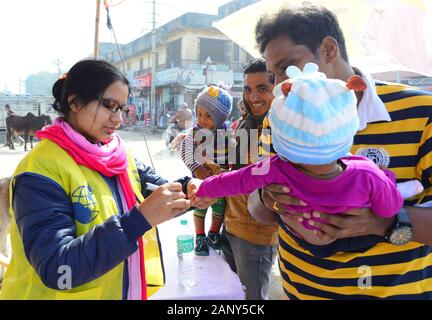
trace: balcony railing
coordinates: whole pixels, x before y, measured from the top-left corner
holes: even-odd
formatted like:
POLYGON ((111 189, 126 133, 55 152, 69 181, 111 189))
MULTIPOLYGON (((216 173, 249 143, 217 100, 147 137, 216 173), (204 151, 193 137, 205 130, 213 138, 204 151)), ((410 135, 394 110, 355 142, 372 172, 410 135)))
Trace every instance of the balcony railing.
MULTIPOLYGON (((202 63, 198 60, 182 59, 180 60, 173 60, 167 63, 158 65, 156 68, 156 73, 164 70, 175 68, 186 69, 193 69, 197 70, 202 69, 207 65, 204 63, 202 63)), ((243 64, 239 62, 233 62, 228 64, 226 63, 214 63, 208 66, 211 68, 215 68, 217 70, 224 70, 222 69, 231 70, 234 72, 243 72, 243 64)), ((148 67, 138 71, 134 71, 134 78, 151 72, 152 68, 148 67)))

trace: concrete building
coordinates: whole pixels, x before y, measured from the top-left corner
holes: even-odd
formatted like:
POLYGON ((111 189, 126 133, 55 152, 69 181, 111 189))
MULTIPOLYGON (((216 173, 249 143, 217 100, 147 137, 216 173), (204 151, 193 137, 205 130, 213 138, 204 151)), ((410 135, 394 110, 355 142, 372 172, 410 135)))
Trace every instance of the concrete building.
MULTIPOLYGON (((219 15, 214 15, 195 13, 187 13, 156 29, 157 49, 157 65, 155 78, 156 90, 156 108, 152 109, 154 113, 155 125, 159 125, 158 120, 164 115, 175 110, 185 102, 192 107, 196 96, 206 85, 223 83, 230 91, 234 98, 235 105, 242 96, 243 79, 242 70, 243 65, 252 57, 213 26, 213 23, 227 15, 247 5, 257 2, 257 0, 235 0, 219 8, 219 15)), ((107 54, 106 59, 124 71, 131 83, 137 115, 148 118, 150 110, 151 81, 152 77, 151 68, 151 32, 121 47, 122 60, 116 51, 107 54)), ((237 108, 235 108, 233 116, 237 116, 237 108)))

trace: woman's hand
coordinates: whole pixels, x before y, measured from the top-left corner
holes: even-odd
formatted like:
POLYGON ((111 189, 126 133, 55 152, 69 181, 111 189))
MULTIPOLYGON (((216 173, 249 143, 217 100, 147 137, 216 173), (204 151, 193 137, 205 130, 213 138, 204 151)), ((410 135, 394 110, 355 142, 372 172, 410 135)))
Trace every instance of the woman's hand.
POLYGON ((169 183, 159 187, 147 198, 140 204, 139 209, 143 215, 152 226, 157 225, 174 217, 180 213, 190 208, 191 204, 191 201, 186 199, 186 195, 182 191, 182 185, 179 183, 169 183))
POLYGON ((188 197, 191 201, 191 205, 198 208, 205 209, 215 203, 217 199, 213 198, 203 197, 197 197, 196 194, 202 181, 203 180, 195 179, 191 179, 188 184, 187 188, 188 192, 188 197))

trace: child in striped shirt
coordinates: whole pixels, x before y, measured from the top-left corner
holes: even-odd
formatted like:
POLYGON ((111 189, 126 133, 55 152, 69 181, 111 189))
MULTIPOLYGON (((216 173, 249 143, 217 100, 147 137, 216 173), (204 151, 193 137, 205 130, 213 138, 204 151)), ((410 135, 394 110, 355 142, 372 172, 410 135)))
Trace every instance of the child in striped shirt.
MULTIPOLYGON (((215 166, 227 169, 228 163, 229 131, 225 122, 226 122, 232 110, 232 98, 228 92, 220 87, 210 86, 205 88, 198 96, 195 103, 197 123, 181 142, 181 155, 182 159, 194 177, 204 179, 210 176, 215 166)), ((196 234, 196 239, 195 254, 201 256, 209 256, 209 245, 217 250, 223 250, 226 243, 220 233, 220 228, 222 224, 226 205, 226 198, 219 198, 215 204, 211 206, 212 210, 212 221, 207 238, 205 234, 205 217, 208 209, 200 209, 196 208, 194 211, 194 219, 196 234)))

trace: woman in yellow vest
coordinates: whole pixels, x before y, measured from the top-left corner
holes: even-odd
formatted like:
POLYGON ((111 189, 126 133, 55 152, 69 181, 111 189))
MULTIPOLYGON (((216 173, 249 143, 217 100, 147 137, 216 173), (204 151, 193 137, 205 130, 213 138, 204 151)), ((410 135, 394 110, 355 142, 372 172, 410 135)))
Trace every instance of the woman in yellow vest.
POLYGON ((130 92, 128 80, 113 66, 103 61, 85 60, 74 65, 68 74, 59 79, 52 88, 56 101, 53 107, 63 116, 55 121, 53 125, 39 132, 38 137, 41 141, 19 164, 12 178, 10 192, 11 213, 13 217, 11 228, 12 259, 3 281, 0 299, 145 299, 156 291, 165 282, 156 225, 173 217, 189 208, 190 202, 186 196, 187 191, 196 188, 195 182, 186 176, 171 184, 156 175, 150 168, 135 162, 121 138, 114 133, 122 121, 121 112, 126 104, 130 92), (151 193, 144 188, 147 182, 161 186, 151 193))

